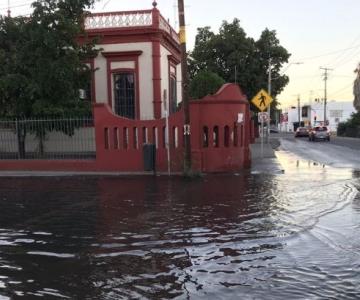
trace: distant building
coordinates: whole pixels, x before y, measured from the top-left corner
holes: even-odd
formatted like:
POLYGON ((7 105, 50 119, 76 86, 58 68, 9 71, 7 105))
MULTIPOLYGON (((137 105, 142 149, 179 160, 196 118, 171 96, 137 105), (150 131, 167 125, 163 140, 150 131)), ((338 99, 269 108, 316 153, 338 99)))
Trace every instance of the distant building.
MULTIPOLYGON (((326 114, 328 123, 329 122, 328 126, 331 131, 336 131, 339 123, 347 121, 350 117, 355 111, 352 101, 336 101, 332 100, 327 102, 327 107, 326 114)), ((324 124, 324 103, 313 103, 311 104, 307 104, 300 107, 300 122, 301 126, 312 126, 320 124, 324 124)), ((280 130, 288 132, 294 132, 299 125, 299 111, 297 106, 293 106, 288 108, 283 111, 283 116, 281 119, 280 130)))

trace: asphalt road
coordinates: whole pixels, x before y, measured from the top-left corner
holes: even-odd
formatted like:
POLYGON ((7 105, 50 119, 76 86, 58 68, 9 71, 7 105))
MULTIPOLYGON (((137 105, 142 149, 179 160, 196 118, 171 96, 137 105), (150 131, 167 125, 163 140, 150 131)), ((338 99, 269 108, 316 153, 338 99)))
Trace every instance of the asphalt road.
POLYGON ((280 149, 286 151, 293 153, 303 159, 304 159, 339 168, 350 168, 360 170, 360 139, 336 137, 332 136, 330 142, 322 141, 312 142, 308 141, 308 138, 294 138, 294 136, 290 134, 274 134, 272 137, 279 140, 281 144, 280 149))

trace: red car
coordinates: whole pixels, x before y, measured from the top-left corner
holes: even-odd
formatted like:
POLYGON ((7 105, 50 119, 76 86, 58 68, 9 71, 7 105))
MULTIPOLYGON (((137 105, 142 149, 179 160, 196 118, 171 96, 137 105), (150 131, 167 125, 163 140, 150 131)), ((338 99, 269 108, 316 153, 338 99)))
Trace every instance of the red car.
POLYGON ((309 132, 307 128, 303 127, 298 127, 296 131, 295 132, 295 137, 307 137, 309 136, 309 132))

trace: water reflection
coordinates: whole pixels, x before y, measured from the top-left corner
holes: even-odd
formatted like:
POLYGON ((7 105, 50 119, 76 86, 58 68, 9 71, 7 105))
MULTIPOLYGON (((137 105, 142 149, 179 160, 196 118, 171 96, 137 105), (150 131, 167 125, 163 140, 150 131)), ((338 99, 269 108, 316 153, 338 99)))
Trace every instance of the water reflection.
POLYGON ((229 176, 220 177, 208 177, 204 180, 190 183, 179 180, 136 179, 125 182, 127 189, 131 190, 133 197, 124 201, 124 191, 118 189, 118 180, 103 179, 99 181, 100 199, 101 206, 99 210, 103 216, 98 224, 100 232, 96 260, 108 262, 101 267, 103 276, 98 276, 97 284, 101 285, 105 295, 115 290, 120 294, 129 297, 151 296, 157 298, 163 297, 167 298, 203 290, 205 285, 207 293, 217 293, 206 282, 213 281, 215 286, 242 284, 245 279, 238 278, 241 272, 254 273, 272 258, 265 253, 282 245, 277 242, 270 241, 263 244, 250 241, 259 237, 269 236, 272 224, 266 223, 263 229, 261 225, 261 217, 265 218, 274 199, 264 195, 257 204, 251 201, 254 193, 251 186, 257 190, 269 190, 269 183, 263 182, 261 187, 257 186, 253 178, 229 176), (245 223, 255 217, 258 219, 257 224, 245 223), (117 274, 111 281, 108 277, 108 273, 117 274))
POLYGON ((360 296, 357 286, 360 262, 359 257, 354 255, 360 248, 359 236, 353 231, 360 227, 359 211, 356 207, 356 181, 359 175, 349 170, 336 170, 303 162, 280 151, 279 158, 287 172, 282 176, 255 175, 225 176, 209 176, 190 183, 179 178, 125 178, 1 179, 0 188, 0 297, 56 299, 60 298, 81 299, 168 299, 177 298, 232 299, 240 297, 261 299, 308 298, 350 298, 360 296))

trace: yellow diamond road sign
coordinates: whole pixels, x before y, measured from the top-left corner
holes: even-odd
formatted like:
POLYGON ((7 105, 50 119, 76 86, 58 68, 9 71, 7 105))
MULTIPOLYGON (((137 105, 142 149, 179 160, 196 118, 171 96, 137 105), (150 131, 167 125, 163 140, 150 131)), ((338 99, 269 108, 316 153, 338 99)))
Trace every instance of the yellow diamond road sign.
POLYGON ((273 99, 266 91, 262 89, 258 93, 251 101, 254 105, 258 107, 260 111, 262 111, 266 110, 273 100, 273 99))

